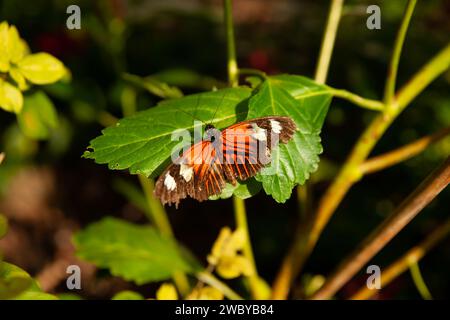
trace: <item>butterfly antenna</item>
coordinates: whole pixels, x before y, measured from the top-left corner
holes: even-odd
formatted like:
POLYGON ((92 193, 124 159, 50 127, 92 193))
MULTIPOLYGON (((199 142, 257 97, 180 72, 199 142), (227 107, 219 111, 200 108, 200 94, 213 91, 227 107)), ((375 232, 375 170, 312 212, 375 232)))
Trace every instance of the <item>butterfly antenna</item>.
POLYGON ((217 112, 219 108, 222 105, 224 97, 225 97, 225 93, 223 93, 222 97, 219 104, 217 105, 213 115, 208 124, 211 124, 213 122, 217 112))

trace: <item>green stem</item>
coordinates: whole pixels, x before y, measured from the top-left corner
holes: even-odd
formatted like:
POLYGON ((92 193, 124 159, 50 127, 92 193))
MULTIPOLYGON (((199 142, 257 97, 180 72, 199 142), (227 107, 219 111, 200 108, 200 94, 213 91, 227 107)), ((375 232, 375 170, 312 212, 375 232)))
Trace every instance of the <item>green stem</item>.
POLYGON ((330 90, 333 96, 347 100, 360 107, 371 110, 378 111, 383 111, 385 107, 385 106, 382 102, 375 100, 364 98, 348 91, 347 90, 339 89, 328 87, 330 90))
POLYGON ((344 0, 332 0, 330 8, 327 22, 326 31, 323 36, 319 59, 316 70, 315 77, 316 82, 321 83, 325 83, 327 76, 332 53, 334 45, 343 5, 344 0))
POLYGON ((413 261, 409 266, 411 275, 414 283, 417 289, 424 300, 432 300, 432 297, 430 292, 423 278, 417 261, 413 261))
POLYGON ((387 106, 391 104, 394 96, 396 80, 398 71, 398 67, 402 50, 408 28, 417 0, 409 0, 403 16, 402 22, 397 35, 393 52, 389 67, 388 72, 384 95, 384 101, 387 106))
POLYGON ((253 298, 258 297, 258 275, 254 257, 249 232, 246 213, 245 204, 244 200, 237 197, 238 196, 233 196, 233 202, 235 217, 237 228, 243 230, 245 237, 245 241, 243 249, 243 253, 250 263, 252 270, 252 275, 248 277, 249 279, 250 290, 253 298))
POLYGON ((224 283, 212 275, 211 273, 207 272, 201 272, 197 274, 198 279, 204 283, 205 283, 217 289, 224 294, 224 296, 230 299, 231 300, 242 300, 244 299, 240 296, 224 283))
POLYGON ((228 79, 230 86, 235 87, 238 85, 238 67, 236 59, 235 43, 234 34, 231 0, 224 0, 224 17, 226 29, 227 47, 227 61, 228 79))
POLYGON ((393 104, 394 106, 397 105, 398 109, 401 110, 406 106, 418 95, 435 79, 441 74, 447 70, 450 66, 450 43, 448 43, 446 47, 443 49, 418 72, 417 72, 409 82, 400 89, 393 104))

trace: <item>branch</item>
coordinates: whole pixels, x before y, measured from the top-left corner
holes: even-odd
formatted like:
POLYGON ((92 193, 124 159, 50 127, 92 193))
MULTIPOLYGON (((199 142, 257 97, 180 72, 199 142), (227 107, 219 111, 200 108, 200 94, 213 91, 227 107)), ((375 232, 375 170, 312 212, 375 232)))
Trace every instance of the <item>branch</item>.
POLYGON ((406 34, 417 0, 409 0, 403 16, 403 19, 397 35, 392 56, 389 67, 385 89, 384 98, 384 102, 389 106, 392 102, 393 96, 395 91, 395 87, 400 57, 405 39, 406 34))
POLYGON ((231 300, 242 300, 244 299, 240 296, 224 283, 212 275, 211 273, 207 272, 199 272, 201 273, 197 273, 197 278, 204 283, 205 283, 217 289, 225 295, 223 296, 225 296, 231 300))
POLYGON ((227 45, 228 63, 227 61, 228 78, 230 86, 234 87, 238 85, 238 66, 236 60, 235 44, 233 22, 231 0, 224 0, 224 17, 226 29, 227 45))
POLYGON ((352 277, 396 235, 426 206, 450 183, 450 156, 437 169, 433 171, 395 211, 376 229, 371 233, 357 250, 346 259, 328 279, 320 290, 313 295, 312 299, 327 299, 331 297, 352 277))
POLYGON ((364 175, 376 172, 392 166, 409 159, 419 154, 428 148, 430 145, 439 141, 446 137, 450 132, 450 127, 447 127, 432 135, 429 135, 415 141, 397 149, 371 158, 367 160, 362 164, 361 164, 359 169, 364 175))
POLYGON ((348 100, 349 101, 356 105, 366 109, 378 111, 383 111, 385 107, 384 103, 380 102, 380 101, 364 98, 348 91, 341 89, 337 89, 329 87, 330 90, 333 96, 348 100))
MULTIPOLYGON (((385 268, 381 275, 381 287, 384 288, 396 278, 408 269, 410 264, 419 262, 430 250, 447 236, 450 232, 450 218, 445 223, 434 230, 426 237, 426 239, 408 251, 401 257, 389 266, 385 268)), ((364 284, 356 293, 349 298, 353 300, 363 300, 368 299, 378 292, 376 290, 370 289, 364 284)))
POLYGON ((332 0, 327 22, 326 29, 323 37, 322 42, 319 59, 316 70, 315 77, 316 82, 321 83, 325 83, 327 76, 328 71, 332 53, 335 41, 337 31, 341 15, 344 0, 332 0))

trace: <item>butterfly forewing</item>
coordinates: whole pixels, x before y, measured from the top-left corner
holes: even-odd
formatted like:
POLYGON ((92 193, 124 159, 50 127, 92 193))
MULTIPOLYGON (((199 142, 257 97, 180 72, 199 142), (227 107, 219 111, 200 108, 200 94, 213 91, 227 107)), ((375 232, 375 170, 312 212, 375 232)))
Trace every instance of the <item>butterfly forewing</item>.
POLYGON ((207 200, 210 196, 220 194, 227 182, 235 185, 238 180, 242 181, 254 176, 265 166, 270 163, 270 155, 272 150, 279 142, 286 143, 291 139, 296 130, 296 124, 288 117, 273 116, 253 119, 241 122, 227 128, 220 132, 216 128, 212 135, 207 135, 209 139, 196 143, 186 151, 175 162, 169 166, 157 180, 155 188, 155 194, 163 204, 173 204, 177 206, 181 200, 189 196, 199 201, 207 200))

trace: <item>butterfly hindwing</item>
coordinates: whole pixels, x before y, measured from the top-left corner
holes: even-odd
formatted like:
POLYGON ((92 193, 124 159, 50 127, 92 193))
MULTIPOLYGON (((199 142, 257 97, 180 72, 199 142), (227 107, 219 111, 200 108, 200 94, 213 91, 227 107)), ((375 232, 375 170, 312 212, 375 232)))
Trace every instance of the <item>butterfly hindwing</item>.
POLYGON ((272 150, 279 142, 286 143, 291 139, 296 130, 296 124, 288 117, 269 116, 240 122, 225 129, 221 132, 214 128, 216 134, 210 135, 216 137, 209 140, 204 140, 195 144, 187 150, 172 164, 168 167, 158 179, 155 186, 155 195, 160 198, 161 202, 178 205, 181 200, 189 196, 199 201, 207 200, 211 195, 220 194, 227 182, 235 185, 238 180, 242 181, 254 176, 265 166, 270 163, 270 155, 272 150))

